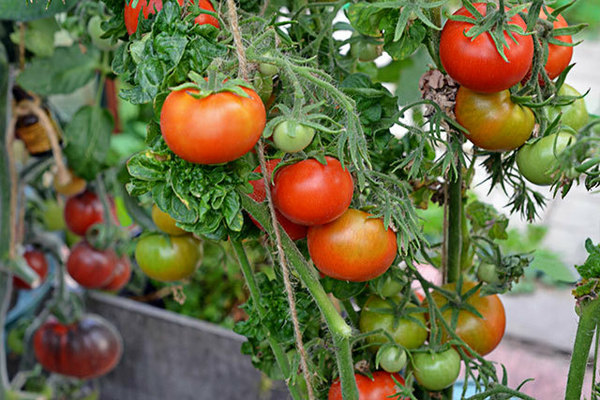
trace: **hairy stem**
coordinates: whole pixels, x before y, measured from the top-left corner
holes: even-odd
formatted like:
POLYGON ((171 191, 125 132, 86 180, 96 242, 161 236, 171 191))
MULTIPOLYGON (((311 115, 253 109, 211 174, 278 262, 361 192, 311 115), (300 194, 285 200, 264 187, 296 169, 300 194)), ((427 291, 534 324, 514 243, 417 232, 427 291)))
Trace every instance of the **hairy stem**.
POLYGON ((577 400, 581 399, 583 381, 585 376, 587 363, 592 342, 593 337, 597 327, 600 322, 600 299, 596 299, 580 307, 581 312, 569 369, 565 400, 577 400))
MULTIPOLYGON (((260 292, 245 250, 241 242, 237 240, 230 240, 230 241, 235 252, 241 269, 249 289, 250 295, 254 303, 260 319, 264 318, 266 312, 260 304, 260 292)), ((282 347, 271 334, 271 332, 267 331, 267 337, 271 348, 274 354, 281 371, 286 378, 291 376, 290 372, 291 372, 288 359, 282 347)), ((294 400, 300 400, 303 398, 300 395, 296 386, 289 386, 289 390, 294 400)), ((268 328, 262 328, 266 330, 268 328)))

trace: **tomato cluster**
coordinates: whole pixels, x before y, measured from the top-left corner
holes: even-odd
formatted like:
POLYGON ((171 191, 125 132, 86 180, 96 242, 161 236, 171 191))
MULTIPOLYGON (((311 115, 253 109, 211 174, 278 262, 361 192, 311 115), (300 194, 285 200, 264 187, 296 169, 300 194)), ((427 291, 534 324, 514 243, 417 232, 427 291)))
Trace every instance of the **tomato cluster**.
MULTIPOLYGON (((445 25, 442 31, 440 43, 440 58, 448 74, 461 85, 457 93, 455 109, 456 120, 465 128, 465 136, 476 146, 489 151, 504 152, 520 148, 517 159, 519 170, 526 179, 538 185, 549 185, 555 182, 555 176, 551 174, 557 166, 557 156, 574 139, 565 140, 567 133, 553 134, 533 143, 523 146, 528 141, 535 127, 535 118, 531 109, 513 102, 509 89, 530 78, 533 56, 533 38, 513 32, 514 40, 504 33, 508 45, 503 48, 506 60, 501 57, 490 33, 483 33, 472 39, 464 34, 474 27, 473 23, 450 19, 445 25), (550 145, 557 142, 557 146, 550 145)), ((573 52, 571 36, 554 37, 565 45, 549 43, 547 60, 544 67, 549 79, 557 78, 568 66, 573 52)), ((562 112, 561 123, 578 131, 587 121, 587 113, 582 98, 563 108, 547 107, 548 115, 553 119, 562 112)), ((581 96, 578 92, 564 84, 558 92, 559 96, 581 96)), ((567 27, 567 23, 561 15, 557 15, 553 22, 554 30, 567 27)), ((518 14, 510 19, 509 23, 526 30, 526 24, 518 14)), ((485 3, 473 3, 478 12, 485 16, 488 8, 485 3)), ((539 17, 544 20, 548 19, 552 9, 543 6, 539 17)), ((472 17, 470 11, 463 7, 453 15, 472 17)), ((540 85, 545 82, 540 77, 540 85)))

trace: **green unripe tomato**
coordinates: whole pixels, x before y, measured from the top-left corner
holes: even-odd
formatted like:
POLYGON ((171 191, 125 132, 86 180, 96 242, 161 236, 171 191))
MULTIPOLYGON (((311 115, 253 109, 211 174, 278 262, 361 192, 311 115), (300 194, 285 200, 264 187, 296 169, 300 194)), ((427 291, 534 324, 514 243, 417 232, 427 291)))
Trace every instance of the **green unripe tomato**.
POLYGON ((93 44, 101 50, 105 51, 114 50, 117 45, 112 43, 110 39, 100 37, 106 32, 101 28, 102 19, 99 15, 94 15, 88 22, 87 28, 93 44))
POLYGON ((61 230, 65 229, 64 211, 62 207, 58 204, 56 200, 50 199, 43 202, 43 213, 42 217, 45 228, 49 231, 54 231, 61 230))
POLYGON ((276 65, 268 63, 260 63, 259 66, 259 71, 261 75, 268 77, 272 77, 278 73, 279 69, 276 65))
MULTIPOLYGON (((561 123, 572 128, 577 131, 587 124, 589 120, 589 115, 587 111, 584 99, 580 98, 575 101, 571 104, 561 107, 548 107, 548 114, 550 121, 554 120, 562 111, 561 123)), ((571 86, 564 83, 558 92, 558 95, 565 96, 582 96, 579 92, 571 86)))
POLYGON ((499 283, 500 281, 496 270, 496 266, 492 264, 487 263, 483 263, 478 266, 477 272, 477 278, 481 281, 486 283, 491 284, 499 283))
POLYGON ((386 371, 392 373, 398 372, 404 368, 407 362, 407 358, 406 351, 398 347, 394 346, 384 346, 378 351, 378 356, 379 366, 386 371))
MULTIPOLYGON (((366 302, 361 311, 359 321, 359 328, 362 333, 373 331, 380 329, 389 334, 396 343, 408 349, 413 349, 419 347, 424 343, 428 336, 425 317, 424 313, 419 312, 409 313, 412 318, 420 321, 420 324, 410 319, 404 317, 398 318, 391 313, 392 309, 392 303, 373 295, 366 302)), ((379 349, 379 344, 389 342, 388 337, 382 333, 377 333, 368 336, 366 339, 369 344, 373 344, 369 348, 375 351, 379 349)), ((395 296, 390 298, 394 303, 399 304, 402 300, 400 296, 395 296)), ((412 308, 416 308, 416 306, 409 303, 406 307, 408 311, 412 308)))
POLYGON ((459 376, 461 360, 459 353, 452 347, 447 350, 439 353, 417 353, 413 355, 412 365, 415 378, 419 385, 425 389, 433 391, 438 391, 446 388, 453 384, 459 376))
POLYGON ((532 183, 539 185, 551 185, 555 180, 552 176, 552 172, 558 165, 557 155, 561 153, 569 144, 574 143, 575 139, 573 135, 565 131, 564 131, 544 137, 531 144, 526 144, 518 151, 516 159, 518 168, 523 177, 532 183))
POLYGON ((274 128, 273 139, 275 146, 279 149, 288 153, 293 153, 301 151, 311 143, 314 137, 315 131, 313 128, 299 123, 293 124, 289 121, 283 121, 274 128))
POLYGON ((357 58, 362 62, 367 62, 372 61, 378 58, 382 54, 383 50, 383 45, 381 41, 377 39, 369 37, 364 37, 355 33, 354 37, 361 37, 361 39, 355 42, 351 43, 350 53, 352 57, 357 58))

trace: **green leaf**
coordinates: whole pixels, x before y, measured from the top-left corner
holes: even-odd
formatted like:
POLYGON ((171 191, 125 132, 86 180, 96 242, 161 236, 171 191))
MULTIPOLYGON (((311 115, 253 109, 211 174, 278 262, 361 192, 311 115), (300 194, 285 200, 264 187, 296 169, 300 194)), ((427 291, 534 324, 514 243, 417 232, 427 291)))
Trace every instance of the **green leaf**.
POLYGON ((589 255, 584 264, 575 267, 583 278, 589 279, 590 278, 600 278, 600 245, 594 245, 589 237, 585 243, 586 250, 587 250, 589 255))
POLYGON ((42 18, 46 18, 55 15, 55 14, 68 11, 78 3, 78 0, 55 0, 49 3, 47 0, 2 0, 0 3, 0 19, 4 20, 27 21, 42 18))
POLYGON ((113 128, 113 119, 111 114, 107 110, 94 106, 84 106, 76 113, 65 129, 65 137, 67 144, 65 148, 65 154, 67 158, 69 166, 74 170, 75 174, 89 181, 94 179, 95 177, 104 167, 110 144, 110 139, 113 128))
POLYGON ((416 20, 411 24, 409 25, 405 33, 401 36, 399 41, 394 41, 392 36, 387 33, 384 37, 384 49, 394 60, 402 60, 411 56, 417 51, 427 34, 427 28, 421 21, 416 20))
POLYGON ((84 55, 78 45, 68 47, 60 47, 56 48, 52 56, 47 58, 34 58, 33 60, 17 78, 17 83, 24 88, 39 95, 45 96, 55 94, 65 94, 70 93, 86 84, 95 76, 95 72, 98 60, 98 52, 90 49, 84 55))

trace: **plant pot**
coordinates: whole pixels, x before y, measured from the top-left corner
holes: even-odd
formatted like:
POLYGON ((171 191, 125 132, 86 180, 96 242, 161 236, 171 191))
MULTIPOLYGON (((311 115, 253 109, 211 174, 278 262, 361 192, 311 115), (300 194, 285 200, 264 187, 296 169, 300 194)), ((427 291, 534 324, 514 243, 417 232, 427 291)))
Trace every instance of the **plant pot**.
POLYGON ((245 338, 219 326, 160 309, 128 299, 96 292, 88 292, 87 311, 99 314, 113 323, 121 333, 124 341, 124 353, 118 367, 100 380, 102 400, 163 400, 167 399, 190 400, 212 400, 216 399, 239 400, 281 400, 290 398, 286 388, 278 381, 272 390, 264 389, 260 372, 253 367, 250 358, 240 353, 240 347, 245 338))

